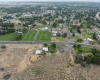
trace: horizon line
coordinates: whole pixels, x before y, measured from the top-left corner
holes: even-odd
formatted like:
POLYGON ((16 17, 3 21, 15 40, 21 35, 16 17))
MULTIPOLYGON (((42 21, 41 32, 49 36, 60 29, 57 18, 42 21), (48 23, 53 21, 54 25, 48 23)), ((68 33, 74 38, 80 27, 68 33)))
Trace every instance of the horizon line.
POLYGON ((0 2, 100 2, 100 1, 94 1, 96 0, 92 1, 78 1, 80 0, 72 1, 2 1, 0 0, 0 2))

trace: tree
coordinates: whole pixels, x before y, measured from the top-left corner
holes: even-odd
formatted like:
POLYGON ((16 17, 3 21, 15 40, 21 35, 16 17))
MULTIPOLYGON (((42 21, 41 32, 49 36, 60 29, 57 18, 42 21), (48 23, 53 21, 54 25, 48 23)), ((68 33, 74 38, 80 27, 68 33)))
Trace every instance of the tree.
POLYGON ((82 42, 83 41, 80 37, 79 39, 78 37, 77 42, 82 42))
POLYGON ((18 34, 17 33, 16 38, 17 41, 21 39, 22 38, 22 34, 18 34))
POLYGON ((65 33, 61 36, 65 38, 67 37, 67 33, 65 33))
POLYGON ((83 58, 82 57, 81 55, 76 55, 75 62, 77 63, 81 63, 83 58))
POLYGON ((52 43, 51 46, 52 48, 56 48, 56 44, 54 43, 52 43))
POLYGON ((93 39, 97 40, 96 33, 93 33, 92 36, 93 39))
POLYGON ((46 42, 44 45, 44 47, 47 47, 48 46, 46 42))
POLYGON ((78 46, 77 44, 77 48, 81 48, 81 47, 80 43, 78 46))
POLYGON ((72 36, 73 36, 74 38, 75 34, 74 32, 72 36))
POLYGON ((55 28, 57 27, 57 22, 54 22, 52 26, 55 28))
POLYGON ((81 64, 82 67, 86 67, 87 66, 86 62, 82 61, 81 64))

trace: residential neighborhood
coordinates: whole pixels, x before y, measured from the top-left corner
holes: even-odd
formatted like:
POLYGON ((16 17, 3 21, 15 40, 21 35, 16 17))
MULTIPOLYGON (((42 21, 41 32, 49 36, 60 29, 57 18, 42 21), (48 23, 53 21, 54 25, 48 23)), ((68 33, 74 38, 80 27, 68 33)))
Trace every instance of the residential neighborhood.
POLYGON ((99 80, 100 78, 100 25, 100 2, 91 2, 71 1, 65 2, 67 1, 60 1, 62 2, 56 1, 45 2, 23 1, 0 1, 0 80, 99 80))

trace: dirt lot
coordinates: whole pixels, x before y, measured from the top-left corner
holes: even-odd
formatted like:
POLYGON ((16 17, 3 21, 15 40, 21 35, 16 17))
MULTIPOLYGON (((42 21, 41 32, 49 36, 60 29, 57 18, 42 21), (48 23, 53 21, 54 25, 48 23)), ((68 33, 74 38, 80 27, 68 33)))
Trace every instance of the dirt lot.
POLYGON ((34 54, 34 51, 37 49, 41 49, 42 47, 42 45, 7 45, 7 49, 4 50, 0 50, 0 80, 100 80, 100 66, 93 65, 87 66, 89 67, 84 68, 79 65, 75 64, 73 65, 69 63, 70 59, 70 54, 68 53, 60 53, 58 50, 56 53, 52 54, 48 53, 49 54, 43 57, 42 58, 34 54), (31 64, 30 60, 33 60, 31 64), (10 79, 9 77, 10 75, 10 79))
POLYGON ((13 77, 14 76, 19 73, 20 73, 26 69, 27 69, 30 64, 31 66, 30 58, 32 57, 33 62, 34 61, 40 59, 37 57, 40 57, 34 54, 34 53, 37 48, 40 49, 42 48, 42 45, 7 45, 7 48, 4 50, 0 49, 0 80, 4 80, 2 79, 5 75, 10 74, 12 75, 11 79, 12 78, 11 80, 14 80, 13 77))

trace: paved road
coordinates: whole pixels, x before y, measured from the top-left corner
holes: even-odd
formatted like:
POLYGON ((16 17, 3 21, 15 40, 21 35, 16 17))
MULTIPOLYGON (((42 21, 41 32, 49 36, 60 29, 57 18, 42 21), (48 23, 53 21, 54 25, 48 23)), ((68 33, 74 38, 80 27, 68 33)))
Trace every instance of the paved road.
POLYGON ((69 42, 74 42, 74 40, 70 32, 70 31, 66 25, 65 23, 65 29, 66 27, 68 37, 70 38, 69 42))
MULTIPOLYGON (((70 39, 68 42, 71 43, 73 43, 74 46, 74 43, 75 45, 74 40, 71 34, 69 29, 68 28, 67 24, 65 24, 65 27, 67 31, 67 34, 70 39)), ((76 54, 74 49, 71 45, 70 47, 70 43, 69 46, 71 50, 71 55, 72 53, 74 60, 76 56, 76 54)))
MULTIPOLYGON (((43 43, 51 44, 53 42, 25 42, 13 41, 1 41, 0 44, 45 44, 43 43)), ((96 48, 100 49, 100 46, 87 44, 80 43, 70 42, 54 42, 57 44, 66 44, 71 46, 76 44, 76 45, 80 44, 82 46, 92 48, 96 48)))

